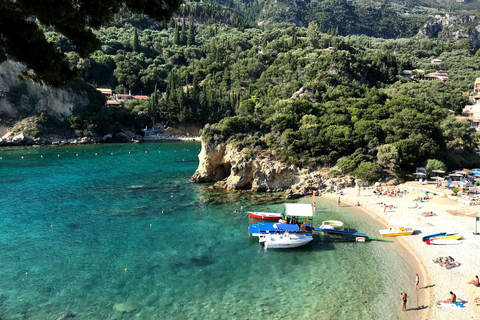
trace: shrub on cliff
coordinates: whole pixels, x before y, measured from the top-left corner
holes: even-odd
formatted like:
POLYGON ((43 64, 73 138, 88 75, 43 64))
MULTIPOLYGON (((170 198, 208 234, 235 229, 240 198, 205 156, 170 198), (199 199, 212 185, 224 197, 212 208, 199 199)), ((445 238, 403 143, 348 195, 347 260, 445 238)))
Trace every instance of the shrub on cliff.
POLYGON ((381 179, 384 173, 382 167, 374 163, 370 162, 363 162, 353 173, 355 176, 363 181, 368 182, 373 182, 377 181, 381 179))

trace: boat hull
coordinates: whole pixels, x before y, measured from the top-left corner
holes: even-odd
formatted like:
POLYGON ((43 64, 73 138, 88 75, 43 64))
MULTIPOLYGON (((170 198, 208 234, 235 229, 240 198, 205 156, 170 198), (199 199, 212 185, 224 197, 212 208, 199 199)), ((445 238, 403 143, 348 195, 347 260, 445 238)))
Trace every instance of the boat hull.
POLYGON ((327 229, 340 230, 340 231, 344 230, 344 223, 340 221, 334 220, 329 220, 325 221, 322 221, 322 225, 319 227, 323 229, 327 229))
POLYGON ((249 212, 249 216, 253 218, 264 220, 277 220, 282 219, 283 215, 280 213, 259 212, 258 212, 249 212))
POLYGON ((408 235, 412 235, 414 231, 412 228, 391 228, 387 229, 383 229, 379 230, 380 235, 385 237, 400 236, 408 235))
POLYGON ((426 244, 433 245, 452 245, 461 244, 462 242, 462 241, 451 239, 431 239, 426 241, 426 244))
POLYGON ((260 242, 264 245, 266 249, 271 248, 284 249, 289 248, 293 248, 303 246, 307 244, 313 240, 312 236, 303 235, 289 234, 288 235, 282 234, 276 235, 262 235, 260 238, 260 242))
POLYGON ((436 237, 431 239, 432 240, 449 239, 454 240, 458 240, 462 238, 462 235, 455 234, 457 235, 448 235, 436 237))
POLYGON ((447 234, 446 232, 440 232, 442 233, 438 233, 429 235, 422 237, 422 241, 424 242, 430 239, 437 238, 435 237, 443 236, 447 234))

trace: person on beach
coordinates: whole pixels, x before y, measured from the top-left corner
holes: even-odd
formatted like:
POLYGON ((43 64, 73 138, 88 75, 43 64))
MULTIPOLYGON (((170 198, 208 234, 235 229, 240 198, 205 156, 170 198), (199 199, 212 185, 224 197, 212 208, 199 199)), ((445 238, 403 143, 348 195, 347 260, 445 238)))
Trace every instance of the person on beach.
POLYGON ((341 202, 340 196, 339 198, 338 196, 337 205, 338 206, 340 206, 341 202))
POLYGON ((478 287, 480 286, 479 279, 479 278, 476 274, 475 279, 474 279, 470 281, 466 283, 468 284, 473 284, 478 287))
POLYGON ((362 187, 358 186, 358 191, 357 196, 360 196, 361 188, 362 187))
POLYGON ((442 300, 441 300, 437 302, 444 303, 455 303, 456 301, 456 295, 451 291, 450 290, 450 295, 451 295, 450 299, 442 300))
POLYGON ((418 272, 416 275, 415 286, 418 291, 419 288, 419 277, 418 272))
POLYGON ((402 311, 406 311, 407 296, 406 292, 402 291, 401 292, 402 307, 402 311))

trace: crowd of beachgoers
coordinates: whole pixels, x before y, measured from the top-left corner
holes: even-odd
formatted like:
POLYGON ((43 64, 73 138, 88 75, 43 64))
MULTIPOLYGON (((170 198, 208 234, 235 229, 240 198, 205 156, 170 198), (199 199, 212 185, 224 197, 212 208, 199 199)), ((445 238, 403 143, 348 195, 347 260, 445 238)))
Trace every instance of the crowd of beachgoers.
POLYGON ((404 292, 408 299, 403 314, 405 319, 478 319, 480 315, 480 289, 477 276, 480 272, 480 260, 477 256, 480 249, 480 235, 476 235, 476 220, 480 207, 468 205, 452 196, 452 191, 433 184, 420 184, 412 182, 393 187, 380 186, 368 188, 349 188, 333 193, 326 193, 321 196, 336 201, 338 205, 356 207, 388 227, 412 227, 415 231, 413 235, 392 238, 395 245, 401 246, 398 254, 404 254, 412 269, 412 284, 402 289, 403 293, 398 298, 400 311, 402 307, 404 292), (457 233, 463 236, 456 245, 429 245, 422 241, 423 236, 433 234, 438 232, 457 233))

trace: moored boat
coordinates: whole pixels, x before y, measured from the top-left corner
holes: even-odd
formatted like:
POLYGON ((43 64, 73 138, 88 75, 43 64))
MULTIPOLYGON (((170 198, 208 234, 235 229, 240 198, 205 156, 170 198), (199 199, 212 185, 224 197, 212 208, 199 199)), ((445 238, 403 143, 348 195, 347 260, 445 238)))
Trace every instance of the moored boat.
POLYGON ((340 221, 336 220, 325 220, 327 221, 322 221, 322 225, 318 228, 327 229, 340 230, 344 230, 344 223, 340 221))
POLYGON ((250 217, 258 219, 267 220, 277 220, 282 219, 283 215, 282 213, 264 212, 248 212, 250 217))
POLYGON ((313 238, 311 235, 299 234, 297 233, 293 234, 287 232, 280 234, 264 234, 260 235, 260 243, 263 243, 266 249, 271 248, 290 248, 299 247, 307 244, 313 240, 313 238))
POLYGON ((380 229, 379 232, 381 236, 395 236, 412 235, 414 230, 411 228, 400 227, 398 228, 391 227, 387 229, 380 229))

